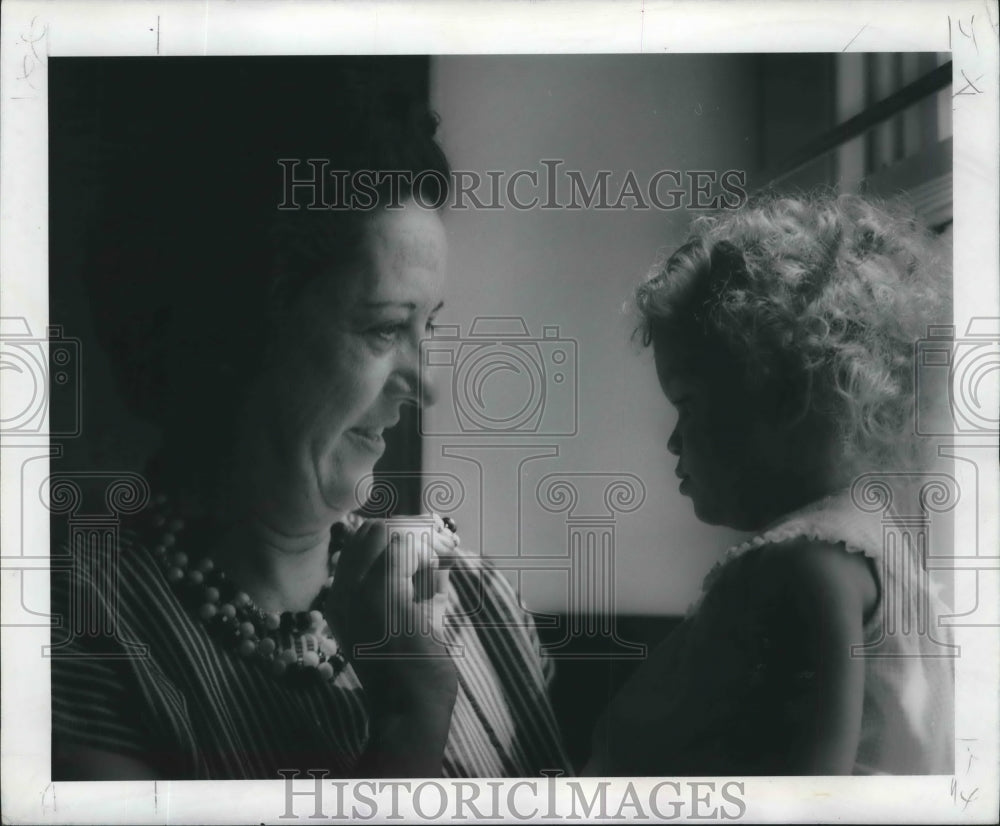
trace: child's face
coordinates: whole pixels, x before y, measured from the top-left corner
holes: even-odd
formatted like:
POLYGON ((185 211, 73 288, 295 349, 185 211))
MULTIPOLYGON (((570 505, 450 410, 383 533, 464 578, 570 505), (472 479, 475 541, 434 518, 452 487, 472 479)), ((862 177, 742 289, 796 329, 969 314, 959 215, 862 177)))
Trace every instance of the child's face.
POLYGON ((704 522, 744 530, 758 529, 797 504, 788 504, 796 498, 794 474, 785 473, 790 457, 789 433, 776 420, 768 404, 740 388, 736 381, 708 371, 696 373, 657 345, 655 349, 658 378, 664 394, 678 412, 677 423, 667 442, 668 451, 677 457, 676 473, 680 479, 680 492, 691 498, 696 515, 704 522))

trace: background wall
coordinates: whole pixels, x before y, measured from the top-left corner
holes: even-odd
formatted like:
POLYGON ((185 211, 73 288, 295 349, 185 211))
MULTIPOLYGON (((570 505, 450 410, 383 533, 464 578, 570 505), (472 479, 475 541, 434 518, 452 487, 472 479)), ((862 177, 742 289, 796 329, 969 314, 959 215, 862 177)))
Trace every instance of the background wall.
MULTIPOLYGON (((644 501, 636 511, 614 515, 614 610, 620 613, 681 614, 697 593, 703 575, 737 534, 700 524, 677 489, 676 459, 665 450, 674 415, 659 392, 650 354, 629 340, 635 321, 621 309, 661 248, 680 244, 692 214, 684 210, 515 210, 453 210, 446 220, 451 246, 449 267, 453 287, 439 322, 459 325, 463 338, 478 315, 522 317, 532 338, 541 336, 543 326, 558 326, 559 336, 577 343, 577 434, 559 437, 554 430, 573 430, 563 388, 551 384, 539 432, 499 437, 489 431, 425 437, 424 468, 429 484, 450 474, 459 479, 466 497, 455 512, 464 544, 493 557, 545 556, 548 569, 521 575, 522 593, 531 608, 557 611, 602 608, 599 595, 573 593, 564 562, 570 541, 567 514, 547 511, 538 494, 538 482, 548 474, 630 474, 642 482, 644 501), (524 460, 545 449, 559 454, 524 460)), ((588 56, 451 56, 434 58, 430 100, 442 119, 442 140, 455 170, 539 170, 541 159, 560 159, 590 182, 598 170, 612 170, 609 190, 616 193, 629 169, 643 186, 659 170, 745 170, 760 165, 757 61, 752 55, 588 56)), ((482 404, 513 415, 527 378, 506 371, 484 379, 482 404)), ((608 477, 574 476, 570 481, 581 495, 570 517, 609 515, 602 499, 608 477)), ((439 404, 425 412, 425 434, 450 427, 456 396, 471 389, 438 381, 439 404)))

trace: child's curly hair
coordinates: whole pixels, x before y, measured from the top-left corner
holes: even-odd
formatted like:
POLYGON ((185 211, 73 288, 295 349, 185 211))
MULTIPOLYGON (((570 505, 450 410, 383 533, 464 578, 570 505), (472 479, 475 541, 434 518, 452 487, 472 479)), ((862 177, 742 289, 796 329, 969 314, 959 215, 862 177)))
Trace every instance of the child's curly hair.
POLYGON ((922 459, 914 432, 915 383, 914 370, 915 341, 927 335, 927 325, 946 322, 950 315, 950 262, 944 259, 935 238, 899 205, 890 206, 857 196, 821 192, 798 196, 759 195, 738 210, 695 219, 688 241, 669 257, 659 261, 635 295, 643 344, 665 344, 696 368, 706 369, 713 357, 734 368, 744 387, 793 400, 800 415, 819 414, 839 436, 842 459, 853 469, 894 469, 918 466, 922 459))

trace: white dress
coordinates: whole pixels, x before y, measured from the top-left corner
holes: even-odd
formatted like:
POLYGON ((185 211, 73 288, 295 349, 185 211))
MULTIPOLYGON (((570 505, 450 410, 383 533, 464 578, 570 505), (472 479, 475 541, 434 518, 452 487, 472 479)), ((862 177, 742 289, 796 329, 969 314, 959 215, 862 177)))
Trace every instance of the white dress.
POLYGON ((782 774, 795 769, 782 762, 782 728, 789 724, 785 709, 794 705, 795 683, 805 684, 812 675, 786 662, 795 642, 766 639, 766 630, 781 626, 782 606, 775 606, 765 618, 756 618, 740 604, 759 549, 803 537, 842 546, 845 552, 865 554, 878 584, 878 603, 863 626, 863 643, 855 654, 865 659, 865 682, 860 740, 853 772, 857 774, 951 774, 954 770, 954 648, 947 628, 938 628, 938 618, 950 612, 941 596, 930 585, 920 555, 927 552, 912 524, 907 529, 858 508, 846 492, 824 498, 781 519, 749 541, 733 547, 707 577, 702 597, 676 632, 653 651, 611 703, 595 731, 593 755, 584 773, 597 775, 782 774))

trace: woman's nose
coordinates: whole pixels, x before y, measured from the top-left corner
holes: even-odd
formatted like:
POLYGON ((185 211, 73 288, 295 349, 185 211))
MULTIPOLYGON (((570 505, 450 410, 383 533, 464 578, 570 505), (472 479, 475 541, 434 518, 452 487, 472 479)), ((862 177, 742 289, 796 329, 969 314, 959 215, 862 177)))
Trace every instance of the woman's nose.
POLYGON ((395 375, 396 381, 396 392, 407 402, 411 402, 423 407, 430 407, 436 401, 436 393, 421 361, 421 353, 418 347, 413 352, 408 354, 403 362, 398 365, 395 375))
POLYGON ((437 393, 432 382, 422 364, 418 372, 418 389, 416 403, 423 407, 431 407, 436 401, 437 397, 437 393))

